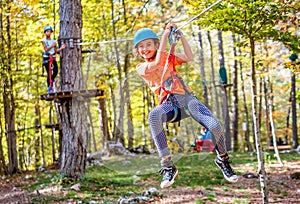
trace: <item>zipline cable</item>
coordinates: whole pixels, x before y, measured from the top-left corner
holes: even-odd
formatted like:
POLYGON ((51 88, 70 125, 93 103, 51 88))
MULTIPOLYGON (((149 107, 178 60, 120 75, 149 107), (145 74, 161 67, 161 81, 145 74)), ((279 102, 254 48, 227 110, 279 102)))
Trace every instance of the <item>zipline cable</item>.
POLYGON ((176 32, 181 29, 188 25, 189 24, 200 16, 202 15, 215 6, 221 2, 223 1, 221 0, 220 0, 216 1, 216 2, 212 4, 197 15, 192 18, 189 20, 184 24, 176 29, 174 32, 176 32))
MULTIPOLYGON (((192 18, 185 23, 181 26, 177 28, 174 32, 175 33, 179 30, 183 28, 189 24, 200 16, 202 15, 221 2, 223 1, 221 0, 217 0, 216 2, 212 4, 197 15, 192 18)), ((112 40, 97 42, 85 42, 79 43, 79 45, 83 45, 96 44, 105 44, 117 42, 122 42, 131 41, 134 39, 132 38, 124 38, 126 39, 112 40)))
POLYGON ((85 42, 79 43, 79 45, 83 45, 98 44, 107 44, 117 42, 122 42, 131 41, 134 39, 132 38, 126 38, 124 39, 114 40, 110 40, 98 42, 85 42))

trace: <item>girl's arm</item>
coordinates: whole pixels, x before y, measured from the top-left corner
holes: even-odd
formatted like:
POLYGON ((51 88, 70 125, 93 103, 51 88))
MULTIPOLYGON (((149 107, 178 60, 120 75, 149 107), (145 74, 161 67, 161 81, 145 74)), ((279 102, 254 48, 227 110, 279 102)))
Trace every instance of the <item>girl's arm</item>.
POLYGON ((171 31, 172 27, 177 25, 169 23, 166 27, 166 28, 161 38, 159 46, 157 50, 156 57, 155 56, 155 61, 151 62, 150 61, 147 65, 147 68, 148 70, 157 69, 158 66, 164 66, 165 62, 165 58, 163 57, 162 52, 164 52, 166 50, 166 46, 168 41, 168 37, 171 31))
POLYGON ((176 54, 177 56, 183 60, 183 61, 188 62, 193 60, 194 56, 192 52, 191 48, 189 44, 183 35, 181 37, 181 41, 184 49, 184 53, 178 54, 176 54))
POLYGON ((56 43, 53 43, 51 46, 47 47, 45 42, 42 42, 43 48, 45 52, 47 52, 53 48, 54 47, 55 48, 56 47, 56 43))
POLYGON ((60 54, 58 53, 66 47, 66 44, 63 44, 59 49, 55 48, 55 53, 60 54))
MULTIPOLYGON (((166 27, 165 31, 162 36, 161 42, 158 50, 155 63, 158 64, 160 64, 160 62, 162 59, 161 55, 161 51, 165 51, 168 41, 169 36, 172 29, 173 28, 177 28, 177 25, 173 23, 169 23, 166 27)), ((180 58, 182 61, 187 62, 192 61, 194 57, 193 53, 189 44, 185 38, 183 34, 181 37, 181 41, 184 49, 184 53, 176 53, 176 56, 180 58)))
POLYGON ((170 35, 171 30, 173 27, 177 27, 176 25, 172 23, 168 23, 164 32, 161 39, 159 48, 158 48, 156 57, 155 61, 155 65, 156 63, 157 65, 161 63, 162 57, 161 52, 165 51, 166 49, 167 44, 169 35, 170 35))

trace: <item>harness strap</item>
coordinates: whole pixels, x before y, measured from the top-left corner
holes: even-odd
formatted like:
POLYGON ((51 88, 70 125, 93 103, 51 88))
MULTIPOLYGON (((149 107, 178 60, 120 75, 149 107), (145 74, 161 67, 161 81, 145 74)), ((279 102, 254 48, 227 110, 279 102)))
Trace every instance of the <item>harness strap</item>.
POLYGON ((174 115, 173 118, 168 122, 173 122, 177 119, 178 113, 178 109, 175 105, 173 109, 174 111, 174 115))
POLYGON ((48 74, 49 72, 48 76, 49 74, 48 78, 49 76, 50 86, 54 85, 53 84, 52 75, 52 71, 54 67, 53 61, 55 60, 55 59, 51 53, 49 56, 49 57, 48 74))
MULTIPOLYGON (((177 28, 173 28, 170 34, 169 39, 170 44, 171 44, 167 59, 164 68, 161 79, 161 89, 167 93, 167 96, 164 98, 167 99, 172 93, 172 88, 175 83, 176 80, 179 80, 183 86, 184 89, 186 93, 189 93, 181 77, 180 77, 176 74, 177 72, 175 65, 175 57, 174 53, 175 51, 175 47, 179 38, 183 35, 180 31, 175 29, 177 28), (167 70, 172 63, 173 67, 172 65, 172 70, 170 73, 172 78, 172 82, 169 90, 166 89, 164 83, 164 76, 167 70)), ((180 126, 180 121, 183 115, 184 114, 188 116, 189 116, 188 111, 186 111, 186 107, 182 108, 177 108, 179 107, 174 106, 173 111, 174 109, 174 115, 172 119, 169 122, 178 122, 178 126, 180 126), (180 112, 178 111, 184 111, 182 112, 178 113, 180 112)), ((169 132, 168 128, 168 121, 166 124, 166 128, 167 132, 169 132)))

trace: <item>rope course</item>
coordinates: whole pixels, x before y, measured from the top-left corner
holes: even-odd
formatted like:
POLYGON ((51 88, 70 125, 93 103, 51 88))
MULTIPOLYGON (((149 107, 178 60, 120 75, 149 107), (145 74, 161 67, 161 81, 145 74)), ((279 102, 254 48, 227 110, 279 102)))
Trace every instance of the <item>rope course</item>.
MULTIPOLYGON (((58 92, 43 94, 41 96, 41 100, 51 101, 54 100, 69 100, 73 98, 77 98, 79 100, 85 100, 92 97, 103 96, 105 91, 97 89, 93 89, 91 90, 86 90, 68 91, 58 92)), ((122 42, 130 41, 134 40, 131 38, 127 38, 116 40, 111 40, 99 42, 80 42, 81 40, 82 39, 64 38, 65 39, 59 38, 59 43, 62 41, 68 41, 72 44, 71 48, 74 46, 89 45, 98 44, 96 45, 107 44, 117 42, 122 42)), ((221 2, 223 1, 221 0, 217 0, 216 2, 212 4, 197 15, 192 18, 185 23, 174 31, 172 33, 177 33, 181 32, 179 30, 183 28, 202 15, 221 2)), ((89 49, 91 50, 87 50, 83 53, 88 53, 95 52, 95 50, 89 49)))

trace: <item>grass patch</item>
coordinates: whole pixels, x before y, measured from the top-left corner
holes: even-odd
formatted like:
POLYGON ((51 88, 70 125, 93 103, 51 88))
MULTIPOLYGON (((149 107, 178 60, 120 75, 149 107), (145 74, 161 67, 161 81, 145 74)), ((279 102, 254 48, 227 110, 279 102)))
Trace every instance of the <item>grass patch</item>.
MULTIPOLYGON (((75 183, 63 185, 68 191, 64 196, 60 195, 42 195, 34 199, 32 203, 46 203, 66 201, 70 199, 89 203, 91 200, 102 203, 115 203, 121 197, 136 195, 140 195, 143 191, 153 187, 159 189, 159 183, 162 177, 157 173, 159 169, 159 160, 151 155, 149 158, 147 156, 132 158, 126 158, 126 162, 123 160, 115 160, 110 162, 106 162, 104 166, 91 167, 87 168, 84 176, 79 180, 81 187, 79 192, 70 190, 69 187, 75 183)), ((207 190, 212 191, 216 186, 221 187, 223 191, 231 192, 232 188, 222 185, 228 183, 223 177, 221 172, 214 163, 215 154, 211 153, 189 153, 191 154, 182 155, 176 159, 175 164, 179 170, 179 174, 173 187, 180 186, 187 186, 192 188, 199 187, 203 187, 207 190)), ((37 182, 27 187, 28 190, 39 189, 41 185, 46 186, 54 183, 58 185, 60 176, 57 171, 49 173, 41 173, 34 178, 37 182)), ((257 159, 255 154, 245 153, 230 153, 232 161, 232 166, 245 166, 249 164, 257 165, 257 159)), ((282 160, 298 160, 298 155, 292 154, 281 154, 282 160)), ((208 193, 205 199, 214 202, 216 201, 216 195, 213 193, 208 193)), ((284 196, 288 196, 287 192, 271 188, 270 190, 284 196)), ((236 198, 234 200, 235 203, 244 203, 244 201, 236 198)), ((238 168, 234 168, 239 176, 243 173, 238 168)), ((204 202, 201 198, 194 201, 200 204, 204 202)), ((245 191, 241 188, 240 192, 245 191)))

